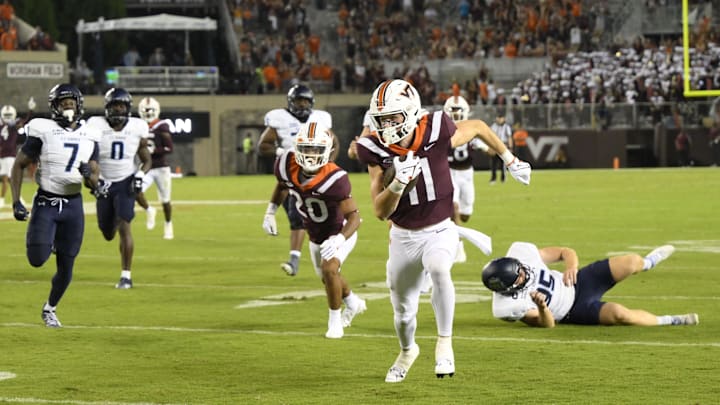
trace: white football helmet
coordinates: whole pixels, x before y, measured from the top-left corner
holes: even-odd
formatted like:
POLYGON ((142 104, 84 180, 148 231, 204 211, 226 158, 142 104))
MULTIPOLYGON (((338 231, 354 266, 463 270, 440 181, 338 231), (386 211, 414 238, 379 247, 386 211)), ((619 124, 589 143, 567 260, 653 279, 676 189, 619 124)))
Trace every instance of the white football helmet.
POLYGON ((454 122, 465 120, 467 120, 469 115, 470 109, 469 105, 463 97, 458 95, 449 97, 446 101, 443 108, 444 112, 448 114, 454 122))
POLYGON ((141 99, 138 105, 138 115, 144 120, 149 123, 159 118, 160 112, 160 105, 157 100, 151 97, 145 97, 141 99))
POLYGON ((302 126, 294 141, 295 160, 307 173, 315 173, 323 166, 328 163, 333 146, 333 137, 327 128, 322 124, 315 122, 308 122, 302 126))
POLYGON ((428 112, 421 108, 421 102, 418 91, 407 81, 397 79, 383 82, 374 90, 370 103, 369 114, 378 133, 380 141, 386 146, 397 143, 413 133, 420 119, 428 112), (404 118, 402 122, 386 126, 388 115, 402 114, 404 118))
POLYGON ((8 125, 12 125, 15 124, 17 115, 16 109, 11 105, 3 105, 0 111, 0 115, 3 122, 8 125))

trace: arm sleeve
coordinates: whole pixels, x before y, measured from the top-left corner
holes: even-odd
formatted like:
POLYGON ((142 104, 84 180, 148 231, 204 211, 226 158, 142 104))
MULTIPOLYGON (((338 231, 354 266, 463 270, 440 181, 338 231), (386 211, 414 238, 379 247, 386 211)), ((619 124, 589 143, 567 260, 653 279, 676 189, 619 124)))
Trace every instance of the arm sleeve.
POLYGON ((33 160, 37 159, 40 155, 43 143, 42 140, 36 137, 32 137, 28 136, 25 142, 22 147, 22 152, 33 160))

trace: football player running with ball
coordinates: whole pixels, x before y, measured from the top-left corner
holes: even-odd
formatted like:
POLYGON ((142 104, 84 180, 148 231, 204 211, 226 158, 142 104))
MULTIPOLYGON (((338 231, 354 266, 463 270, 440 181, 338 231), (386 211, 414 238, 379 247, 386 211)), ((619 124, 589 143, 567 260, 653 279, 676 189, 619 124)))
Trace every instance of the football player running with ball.
MULTIPOLYGON (((281 109, 273 109, 266 114, 264 120, 266 128, 261 135, 258 146, 258 151, 261 156, 281 156, 284 152, 293 148, 294 140, 303 124, 309 122, 316 122, 331 131, 332 126, 332 117, 328 112, 314 109, 314 94, 310 88, 301 84, 295 84, 287 93, 287 108, 281 109)), ((290 226, 290 255, 288 261, 281 264, 281 269, 291 276, 295 276, 299 270, 299 263, 305 232, 303 228, 303 219, 296 208, 296 203, 291 193, 286 200, 282 201, 282 205, 286 212, 290 226)), ((332 150, 331 161, 337 154, 337 150, 332 150)))
POLYGON ((99 158, 100 172, 99 192, 96 193, 97 218, 99 228, 107 241, 113 240, 117 232, 120 236, 121 276, 115 287, 119 289, 132 289, 131 269, 134 251, 134 242, 131 230, 131 222, 134 217, 134 206, 136 195, 141 191, 145 174, 151 167, 151 157, 147 147, 147 141, 149 130, 147 123, 139 118, 131 117, 132 98, 129 92, 121 88, 112 88, 105 93, 105 116, 91 116, 86 125, 101 131, 99 158), (136 155, 142 163, 142 168, 138 170, 135 163, 136 155))
POLYGON ((401 350, 399 355, 387 373, 385 381, 391 383, 402 382, 419 353, 419 348, 415 341, 416 318, 424 271, 429 271, 433 284, 431 300, 435 314, 438 337, 435 353, 435 374, 439 377, 455 375, 455 362, 451 339, 452 335, 455 301, 455 291, 451 276, 451 268, 457 252, 458 232, 451 220, 453 213, 453 194, 448 157, 451 149, 479 138, 502 157, 514 178, 524 184, 529 184, 531 172, 529 164, 518 160, 502 143, 484 122, 479 120, 466 120, 455 123, 442 110, 431 114, 422 108, 418 91, 409 83, 403 80, 389 80, 380 84, 373 93, 370 104, 370 114, 378 134, 365 136, 357 140, 357 150, 360 161, 367 164, 371 182, 371 195, 376 216, 382 220, 391 220, 389 255, 386 269, 394 315, 394 323, 401 350), (392 165, 397 175, 387 187, 383 186, 383 171, 392 165), (404 189, 412 180, 417 182, 409 192, 404 189))
POLYGON ((310 240, 309 247, 312 262, 316 273, 322 280, 325 287, 329 309, 328 329, 325 336, 334 339, 341 338, 344 333, 344 327, 350 326, 354 316, 366 310, 366 302, 352 292, 347 282, 340 273, 340 267, 354 247, 357 239, 357 230, 360 224, 360 217, 357 206, 351 195, 351 186, 347 173, 329 160, 335 139, 329 129, 322 124, 313 121, 303 125, 294 139, 293 147, 283 152, 275 162, 275 175, 278 181, 271 198, 262 228, 270 235, 278 235, 275 214, 278 207, 286 198, 289 193, 293 196, 310 240), (346 308, 341 312, 343 301, 346 308))

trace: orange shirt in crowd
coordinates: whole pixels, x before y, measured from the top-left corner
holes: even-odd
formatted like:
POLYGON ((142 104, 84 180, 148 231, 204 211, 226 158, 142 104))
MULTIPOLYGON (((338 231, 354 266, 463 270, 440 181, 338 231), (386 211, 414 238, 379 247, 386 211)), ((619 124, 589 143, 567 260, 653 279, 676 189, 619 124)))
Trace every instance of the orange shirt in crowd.
POLYGON ((326 62, 321 65, 321 79, 325 81, 331 81, 333 76, 333 68, 326 62))
POLYGON ((487 82, 481 82, 478 87, 478 91, 481 99, 485 102, 487 102, 489 96, 488 91, 488 87, 487 82))
POLYGON ((9 4, 0 4, 0 19, 8 21, 12 19, 15 13, 13 5, 8 3, 9 4))
POLYGON ((321 80, 322 72, 322 65, 316 63, 311 66, 311 70, 310 74, 312 79, 315 80, 321 80))
POLYGON ((544 16, 539 19, 538 24, 539 28, 541 32, 545 33, 547 32, 549 28, 549 24, 548 20, 546 16, 544 16))
POLYGON ((289 65, 282 63, 278 68, 278 77, 276 81, 276 88, 279 90, 283 81, 288 81, 292 78, 293 74, 292 70, 287 66, 289 65))
POLYGON ((267 64, 263 69, 263 75, 266 83, 272 84, 277 90, 279 87, 280 82, 277 68, 272 64, 267 64))
POLYGON ((316 34, 311 34, 308 39, 307 41, 309 50, 311 54, 315 56, 319 55, 320 44, 321 40, 319 36, 316 34))
POLYGON ((338 38, 345 38, 345 37, 347 34, 347 29, 344 24, 339 24, 337 28, 337 32, 338 38))
POLYGON ((344 4, 342 4, 338 12, 338 17, 341 22, 342 22, 346 21, 349 15, 349 12, 344 4))
POLYGON ((441 28, 437 26, 435 27, 433 27, 431 31, 431 39, 434 40, 440 40, 442 37, 443 32, 441 28))
POLYGON ((574 17, 578 17, 581 15, 582 11, 582 6, 579 1, 573 1, 571 7, 571 13, 574 17))
POLYGON ((504 50, 505 56, 509 58, 513 58, 517 56, 517 48, 514 42, 510 41, 512 42, 509 42, 505 45, 504 50))
POLYGON ((295 46, 294 50, 298 64, 302 64, 305 60, 305 47, 304 43, 300 42, 298 42, 295 46))
POLYGON ((518 129, 520 130, 515 131, 512 136, 514 145, 517 147, 522 147, 527 146, 527 140, 528 136, 529 136, 527 131, 523 129, 518 129))
POLYGON ((0 48, 5 51, 10 50, 16 50, 18 46, 17 35, 15 27, 11 27, 9 31, 3 32, 0 36, 0 48))
POLYGON ((536 12, 533 8, 529 7, 528 9, 527 22, 527 27, 530 32, 535 32, 538 22, 538 16, 536 12))

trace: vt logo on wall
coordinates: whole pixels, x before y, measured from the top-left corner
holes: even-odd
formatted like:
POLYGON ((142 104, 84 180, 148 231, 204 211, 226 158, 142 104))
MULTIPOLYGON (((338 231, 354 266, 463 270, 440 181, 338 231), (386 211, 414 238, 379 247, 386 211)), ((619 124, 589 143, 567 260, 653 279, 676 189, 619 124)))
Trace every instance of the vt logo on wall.
POLYGON ((548 162, 552 162, 555 157, 562 146, 569 144, 569 138, 566 136, 540 136, 536 139, 529 137, 527 139, 528 148, 535 162, 543 161, 548 162))

